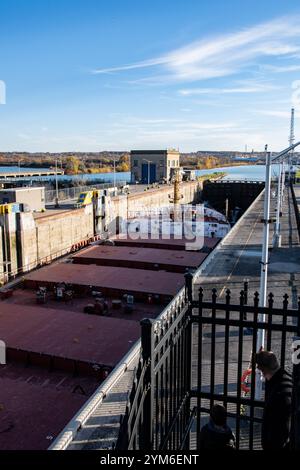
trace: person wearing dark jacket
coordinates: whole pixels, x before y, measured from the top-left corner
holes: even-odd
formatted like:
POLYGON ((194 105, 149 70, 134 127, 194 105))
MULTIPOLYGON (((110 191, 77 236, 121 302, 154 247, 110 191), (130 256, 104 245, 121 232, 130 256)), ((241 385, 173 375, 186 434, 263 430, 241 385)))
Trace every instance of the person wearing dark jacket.
POLYGON ((265 386, 265 403, 263 416, 262 433, 261 437, 263 450, 288 450, 290 436, 292 405, 292 392, 293 384, 291 375, 281 368, 274 353, 270 351, 263 350, 256 354, 256 361, 258 369, 261 371, 266 381, 265 386))
POLYGON ((200 435, 200 450, 235 450, 235 437, 232 431, 226 422, 227 420, 227 415, 225 407, 221 405, 217 404, 212 407, 210 415, 210 420, 207 424, 202 427, 200 435))

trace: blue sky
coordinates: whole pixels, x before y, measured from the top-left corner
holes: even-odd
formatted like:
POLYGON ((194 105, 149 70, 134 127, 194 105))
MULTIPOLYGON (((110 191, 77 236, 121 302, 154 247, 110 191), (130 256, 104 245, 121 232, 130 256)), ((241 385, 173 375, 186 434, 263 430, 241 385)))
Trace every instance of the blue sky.
POLYGON ((183 151, 208 150, 244 150, 246 144, 249 150, 262 150, 266 142, 273 151, 286 147, 288 138, 290 107, 296 107, 296 137, 299 130, 300 106, 300 8, 299 0, 265 0, 246 2, 231 0, 163 0, 0 0, 0 102, 4 102, 4 83, 6 88, 6 103, 0 105, 0 151, 85 151, 145 149, 175 147, 183 151))

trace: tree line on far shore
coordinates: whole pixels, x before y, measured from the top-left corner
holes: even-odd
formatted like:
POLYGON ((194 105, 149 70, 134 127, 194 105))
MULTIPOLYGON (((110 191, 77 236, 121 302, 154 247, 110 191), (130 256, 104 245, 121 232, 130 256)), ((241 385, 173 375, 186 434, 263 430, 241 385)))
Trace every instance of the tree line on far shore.
MULTIPOLYGON (((47 153, 37 153, 15 152, 0 154, 0 166, 16 166, 32 168, 40 168, 42 167, 53 168, 57 165, 59 169, 64 170, 65 174, 69 175, 106 173, 114 171, 114 165, 117 172, 126 172, 130 171, 130 153, 126 152, 116 152, 80 153, 81 152, 55 154, 47 153)), ((247 164, 247 161, 233 161, 232 156, 203 154, 197 153, 180 155, 180 166, 192 169, 209 169, 233 165, 247 164)))

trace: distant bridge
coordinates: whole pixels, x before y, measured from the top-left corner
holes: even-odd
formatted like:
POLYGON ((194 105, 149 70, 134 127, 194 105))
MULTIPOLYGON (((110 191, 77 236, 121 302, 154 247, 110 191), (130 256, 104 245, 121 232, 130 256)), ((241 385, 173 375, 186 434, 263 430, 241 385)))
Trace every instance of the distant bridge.
POLYGON ((17 180, 26 178, 37 177, 45 177, 59 175, 63 175, 64 171, 59 169, 56 173, 56 170, 37 170, 19 169, 21 170, 13 171, 9 171, 1 172, 0 170, 0 181, 5 179, 5 182, 10 182, 10 181, 14 182, 17 180))

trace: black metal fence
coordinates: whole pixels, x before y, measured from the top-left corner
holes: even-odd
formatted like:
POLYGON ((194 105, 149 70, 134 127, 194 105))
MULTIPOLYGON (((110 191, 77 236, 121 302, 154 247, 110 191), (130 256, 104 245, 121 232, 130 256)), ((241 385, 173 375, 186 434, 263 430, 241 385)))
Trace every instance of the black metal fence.
POLYGON ((300 398, 300 366, 292 363, 292 347, 295 337, 300 337, 300 302, 298 311, 289 309, 288 296, 284 296, 281 308, 275 307, 273 293, 268 296, 268 306, 264 308, 259 306, 259 295, 255 293, 252 305, 247 304, 247 294, 244 289, 240 292, 239 303, 232 303, 230 290, 226 292, 225 302, 220 302, 214 288, 209 299, 205 301, 203 289, 199 290, 197 299, 193 298, 193 282, 192 275, 186 275, 186 294, 180 303, 161 320, 146 319, 141 322, 142 332, 142 352, 125 414, 122 420, 117 449, 167 450, 200 449, 200 429, 207 422, 211 406, 215 403, 223 403, 227 410, 229 423, 235 433, 237 449, 259 449, 262 415, 264 404, 263 393, 256 399, 258 382, 252 351, 256 351, 258 332, 264 330, 266 338, 266 349, 274 351, 283 366, 294 374, 294 392, 292 438, 292 446, 299 448, 300 398))

